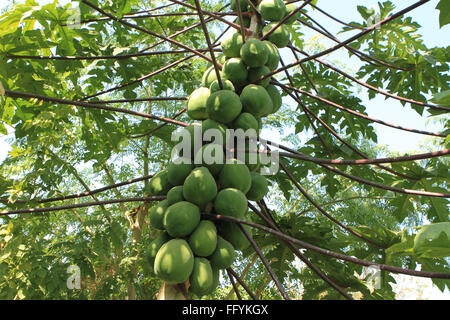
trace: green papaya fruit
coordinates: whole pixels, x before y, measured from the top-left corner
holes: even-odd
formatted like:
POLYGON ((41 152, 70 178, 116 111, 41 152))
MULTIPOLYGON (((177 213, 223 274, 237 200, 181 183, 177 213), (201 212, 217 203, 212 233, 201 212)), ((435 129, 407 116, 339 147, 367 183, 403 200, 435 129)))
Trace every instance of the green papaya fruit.
POLYGON ((193 91, 189 97, 187 103, 187 113, 189 117, 195 120, 200 120, 208 118, 208 115, 206 111, 206 104, 207 100, 210 95, 210 88, 201 87, 193 91))
MULTIPOLYGON (((283 48, 287 46, 289 44, 291 35, 288 28, 285 25, 281 25, 273 32, 268 36, 268 40, 278 47, 279 48, 283 48)), ((276 24, 277 23, 270 23, 264 27, 262 32, 264 37, 276 24)))
POLYGON ((154 196, 165 195, 169 191, 172 186, 170 183, 168 179, 168 174, 167 170, 161 170, 152 177, 149 183, 150 194, 154 196))
POLYGON ((251 186, 251 177, 250 172, 247 166, 242 162, 236 159, 228 159, 224 165, 220 173, 219 178, 219 183, 221 188, 235 188, 246 194, 249 190, 251 186))
POLYGON ((164 216, 163 223, 165 229, 170 236, 175 237, 182 237, 187 236, 192 233, 200 222, 200 212, 199 207, 189 202, 185 201, 175 203, 167 208, 164 216))
POLYGON ((212 265, 219 269, 225 269, 231 266, 233 262, 236 257, 236 253, 234 248, 231 243, 226 240, 219 235, 217 238, 217 246, 213 254, 209 258, 212 265))
POLYGON ((188 241, 190 246, 192 250, 196 256, 205 257, 210 256, 215 251, 217 244, 217 230, 215 225, 213 222, 206 220, 202 220, 197 227, 190 236, 188 241))
POLYGON ((245 64, 251 68, 254 68, 262 66, 266 64, 268 60, 269 53, 266 44, 262 41, 258 39, 253 38, 247 40, 242 46, 240 50, 240 56, 242 60, 245 64))
POLYGON ((217 214, 236 217, 237 218, 243 218, 247 211, 248 205, 247 199, 243 192, 235 188, 226 188, 219 191, 215 199, 214 204, 214 209, 217 214))
POLYGON ((251 187, 249 191, 248 191, 246 195, 248 199, 254 201, 258 201, 260 200, 267 194, 268 190, 268 184, 267 179, 263 176, 255 172, 250 172, 252 181, 251 187))
POLYGON ((207 101, 207 112, 210 118, 214 120, 224 124, 232 122, 241 112, 242 108, 242 104, 239 97, 235 92, 228 90, 220 90, 210 95, 207 101))
POLYGON ((184 201, 183 192, 183 186, 174 186, 176 187, 171 188, 167 194, 167 200, 169 205, 175 204, 175 203, 179 202, 184 201))
POLYGON ((155 258, 154 269, 155 274, 162 280, 170 284, 183 283, 188 280, 193 270, 194 264, 194 256, 187 242, 182 239, 172 239, 165 243, 159 250, 155 258))
POLYGON ((170 162, 167 169, 168 173, 168 179, 171 184, 175 186, 178 186, 183 184, 185 179, 194 168, 194 166, 191 160, 189 159, 178 159, 181 161, 175 162, 170 162))
POLYGON ((273 109, 272 101, 268 93, 265 88, 259 85, 251 84, 245 86, 241 93, 240 98, 242 105, 244 111, 250 113, 256 117, 261 117, 271 113, 273 109))
POLYGON ((156 229, 160 230, 164 230, 164 225, 163 223, 166 210, 168 208, 169 204, 167 199, 157 203, 157 204, 150 209, 149 216, 151 226, 156 229))
POLYGON ((239 32, 235 32, 229 36, 224 39, 221 44, 222 51, 225 56, 229 58, 238 57, 240 57, 240 52, 241 48, 243 45, 243 38, 242 36, 239 32))
POLYGON ((197 205, 202 209, 210 202, 214 199, 217 193, 217 186, 214 178, 206 167, 198 167, 193 170, 188 176, 185 181, 183 187, 183 195, 186 200, 197 205))
POLYGON ((189 279, 190 286, 189 291, 195 294, 200 297, 208 293, 213 285, 214 283, 214 277, 210 262, 206 258, 194 257, 194 264, 192 272, 189 279))
POLYGON ((284 17, 286 14, 286 7, 285 3, 281 0, 263 0, 259 3, 258 8, 259 12, 264 20, 273 21, 281 21, 284 17))

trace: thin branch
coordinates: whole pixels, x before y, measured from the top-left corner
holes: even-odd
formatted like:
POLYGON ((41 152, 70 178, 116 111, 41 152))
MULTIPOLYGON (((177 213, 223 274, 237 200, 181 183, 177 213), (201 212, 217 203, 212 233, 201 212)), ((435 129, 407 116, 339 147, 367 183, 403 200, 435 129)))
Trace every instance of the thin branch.
POLYGON ((15 214, 38 213, 51 212, 56 211, 60 211, 69 209, 90 207, 93 206, 99 206, 109 204, 121 203, 126 202, 145 202, 160 201, 165 199, 165 196, 155 196, 153 197, 141 197, 120 199, 116 199, 84 203, 70 205, 60 206, 45 208, 38 208, 24 209, 5 211, 0 211, 0 216, 15 214))
POLYGON ((89 103, 103 104, 124 103, 142 102, 157 101, 185 101, 189 98, 185 97, 151 97, 149 98, 144 98, 128 99, 108 100, 90 100, 89 103))
POLYGON ((246 35, 243 18, 243 14, 241 9, 240 0, 233 0, 235 1, 236 8, 237 10, 240 27, 241 28, 240 30, 242 37, 243 43, 247 42, 246 41, 246 35))
POLYGON ((102 14, 109 17, 118 22, 124 25, 142 32, 167 41, 179 47, 183 48, 208 61, 211 62, 213 61, 205 55, 197 50, 189 47, 180 42, 176 41, 172 39, 158 34, 150 30, 141 27, 118 18, 114 15, 110 14, 103 10, 86 0, 81 0, 81 2, 92 8, 102 14))
POLYGON ((238 225, 243 224, 250 226, 274 235, 283 240, 288 241, 303 248, 328 256, 338 259, 369 267, 376 267, 382 270, 400 274, 437 279, 450 279, 450 273, 428 272, 412 270, 368 261, 348 256, 325 249, 318 247, 292 237, 268 227, 259 224, 229 216, 202 213, 203 218, 219 221, 236 222, 238 225))
POLYGON ((38 203, 44 203, 61 201, 78 198, 85 197, 93 195, 109 190, 121 187, 126 185, 133 184, 139 182, 148 180, 152 178, 153 174, 138 178, 132 179, 122 182, 114 184, 93 190, 88 191, 71 195, 52 198, 34 200, 36 199, 28 200, 24 200, 20 199, 10 203, 8 199, 0 199, 0 203, 23 204, 30 203, 28 202, 35 201, 38 203))
MULTIPOLYGON (((391 69, 403 71, 408 72, 414 70, 395 66, 386 62, 371 56, 359 50, 357 50, 348 45, 345 45, 344 48, 351 52, 355 55, 362 61, 364 61, 372 65, 380 65, 391 69)), ((337 43, 341 43, 342 42, 311 17, 305 13, 304 15, 319 27, 321 29, 318 29, 311 25, 299 19, 298 21, 309 28, 321 34, 337 43)))
POLYGON ((223 89, 220 72, 220 67, 216 59, 211 41, 207 27, 205 23, 205 22, 199 0, 194 0, 195 2, 198 14, 200 20, 207 45, 210 51, 210 53, 212 61, 215 71, 219 86, 220 89, 223 89))
MULTIPOLYGON (((320 164, 341 165, 370 165, 384 163, 392 163, 412 161, 419 160, 428 159, 437 157, 446 156, 450 154, 450 149, 444 149, 444 150, 432 152, 413 155, 407 156, 394 157, 382 158, 370 159, 348 160, 334 160, 319 158, 311 157, 299 152, 295 154, 283 152, 278 152, 279 156, 302 160, 320 164)), ((269 153, 264 151, 253 151, 245 150, 245 152, 252 153, 256 152, 261 153, 269 153)))
POLYGON ((309 4, 309 5, 323 14, 335 21, 339 23, 348 27, 361 30, 365 30, 366 29, 358 26, 356 26, 352 25, 345 22, 329 14, 320 8, 316 6, 312 3, 309 4))
POLYGON ((226 269, 226 272, 232 285, 234 291, 238 299, 238 300, 242 300, 242 298, 237 287, 235 282, 233 278, 233 276, 229 270, 230 269, 226 269))
MULTIPOLYGON (((148 136, 159 130, 168 124, 166 123, 164 123, 152 129, 145 133, 138 135, 137 135, 130 137, 133 139, 137 139, 148 136)), ((185 108, 184 108, 178 112, 173 116, 172 115, 171 119, 175 119, 188 110, 185 108)))
POLYGON ((254 293, 249 288, 235 271, 234 271, 231 267, 226 269, 227 271, 227 273, 231 274, 239 283, 249 295, 253 300, 258 300, 254 293))
MULTIPOLYGON (((304 263, 323 280, 329 285, 337 291, 344 297, 348 300, 353 300, 353 298, 342 288, 335 282, 330 278, 316 266, 297 248, 289 242, 283 240, 287 247, 304 263)), ((258 204, 267 217, 271 218, 266 220, 272 228, 280 232, 282 232, 278 226, 269 211, 266 204, 262 199, 258 204)), ((253 207, 252 210, 254 211, 256 208, 253 207)))
MULTIPOLYGON (((236 28, 234 29, 239 30, 241 29, 240 25, 229 21, 220 16, 208 11, 202 10, 201 12, 205 15, 207 15, 228 25, 231 27, 236 28)), ((168 0, 174 3, 176 3, 182 6, 189 8, 193 10, 196 10, 196 7, 189 4, 188 3, 176 0, 168 0)), ((250 30, 246 29, 247 32, 250 32, 248 31, 250 30)), ((227 7, 229 5, 228 3, 227 7)))
MULTIPOLYGON (((422 102, 407 98, 401 97, 375 87, 363 81, 358 79, 320 59, 315 59, 313 60, 336 72, 349 79, 350 80, 355 82, 373 91, 391 98, 404 102, 425 107, 446 111, 450 111, 450 107, 441 106, 422 102)), ((310 56, 308 53, 293 46, 289 44, 289 48, 302 54, 306 56, 310 56)))
POLYGON ((275 84, 279 86, 283 86, 290 90, 296 91, 302 94, 319 101, 325 103, 325 104, 335 108, 346 112, 369 121, 373 122, 396 129, 413 133, 432 136, 437 137, 445 138, 446 136, 445 134, 429 132, 427 131, 409 128, 404 127, 400 126, 371 117, 350 109, 331 101, 319 96, 317 96, 308 92, 294 87, 288 86, 283 85, 279 83, 275 84))
POLYGON ((161 68, 155 71, 150 73, 130 82, 123 84, 117 86, 97 93, 89 96, 84 97, 80 99, 82 101, 87 100, 92 98, 124 88, 128 86, 136 84, 148 79, 159 74, 172 68, 175 66, 180 64, 196 56, 194 55, 189 55, 172 63, 161 68))
POLYGON ((431 0, 420 0, 412 5, 374 24, 365 30, 350 38, 330 48, 318 53, 305 58, 299 61, 297 61, 286 66, 273 71, 261 77, 258 81, 262 81, 263 80, 271 77, 276 74, 285 70, 314 59, 328 54, 333 52, 346 45, 358 39, 375 30, 381 26, 403 15, 424 4, 431 0))
POLYGON ((5 90, 5 95, 11 98, 35 99, 42 101, 60 104, 77 106, 87 108, 97 109, 128 114, 145 118, 157 120, 173 124, 184 127, 188 126, 189 124, 182 122, 170 119, 136 111, 93 104, 87 102, 79 101, 73 101, 45 96, 26 93, 20 92, 15 91, 5 90))
MULTIPOLYGON (((145 56, 165 55, 174 54, 188 53, 191 51, 185 50, 164 50, 166 51, 145 52, 141 52, 126 54, 112 55, 90 56, 44 56, 22 55, 14 55, 6 53, 4 57, 11 59, 22 59, 45 60, 101 60, 110 59, 119 60, 138 57, 145 56)), ((203 52, 209 51, 209 49, 197 49, 198 51, 203 52)), ((221 52, 221 49, 214 49, 215 52, 221 52)))
POLYGON ((273 280, 280 293, 285 300, 290 300, 290 299, 275 273, 268 262, 261 250, 256 243, 241 224, 240 223, 236 224, 238 225, 240 229, 248 240, 258 255, 269 274, 273 280))
MULTIPOLYGON (((354 152, 366 159, 369 157, 366 155, 351 144, 346 141, 326 123, 319 117, 314 113, 299 99, 294 95, 285 87, 281 87, 283 90, 285 92, 301 106, 305 110, 311 115, 329 132, 337 139, 345 145, 354 152)), ((377 164, 378 167, 397 176, 410 180, 415 181, 419 179, 405 175, 380 164, 377 164)), ((290 149, 285 149, 285 150, 290 152, 290 149)))
MULTIPOLYGON (((315 125, 306 109, 306 107, 303 103, 299 103, 312 128, 324 147, 331 156, 332 153, 322 136, 315 125)), ((285 70, 285 73, 291 86, 294 87, 294 83, 292 78, 290 75, 288 70, 285 70)), ((303 73, 306 75, 309 80, 314 89, 315 89, 315 87, 312 81, 309 77, 306 72, 303 73)), ((300 101, 300 98, 298 92, 294 91, 295 95, 296 96, 298 101, 300 101)), ((280 63, 284 66, 285 66, 284 62, 282 58, 280 58, 280 63)), ((303 65, 301 65, 302 67, 303 69, 303 65)))

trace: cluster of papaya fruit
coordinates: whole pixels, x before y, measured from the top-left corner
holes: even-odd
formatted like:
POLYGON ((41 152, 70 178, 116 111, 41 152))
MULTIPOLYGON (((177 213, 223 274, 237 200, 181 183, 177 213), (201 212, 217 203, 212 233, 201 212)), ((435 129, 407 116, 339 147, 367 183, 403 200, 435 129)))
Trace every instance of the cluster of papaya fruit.
MULTIPOLYGON (((231 222, 205 220, 200 213, 212 213, 245 219, 248 211, 248 201, 260 201, 268 193, 268 180, 258 172, 262 165, 256 152, 256 161, 251 161, 247 151, 243 160, 236 155, 236 149, 230 149, 230 129, 254 130, 256 136, 262 128, 261 118, 278 111, 282 103, 281 95, 277 88, 270 84, 270 78, 259 81, 266 74, 277 68, 280 58, 278 50, 289 42, 290 35, 285 26, 281 26, 264 41, 259 40, 264 33, 294 9, 280 0, 263 0, 255 2, 262 20, 268 21, 266 26, 259 24, 259 30, 255 30, 251 37, 244 38, 240 32, 233 33, 221 43, 222 54, 217 57, 219 65, 208 68, 202 78, 202 86, 192 92, 187 101, 187 115, 196 121, 182 129, 191 138, 189 152, 177 153, 177 159, 172 159, 168 167, 154 175, 150 182, 150 194, 155 195, 167 195, 166 199, 153 206, 150 211, 151 226, 162 231, 161 235, 152 241, 146 257, 153 267, 155 275, 167 283, 173 284, 189 282, 189 292, 199 297, 213 292, 219 284, 219 271, 230 267, 237 255, 236 250, 244 250, 250 245, 251 229, 231 222), (212 128, 221 135, 211 143, 203 134, 212 128), (196 142, 199 133, 201 144, 196 142)), ((240 0, 240 8, 244 12, 250 9, 246 0, 240 0)), ((231 9, 236 8, 236 2, 231 0, 231 9)), ((247 136, 245 142, 248 147, 247 136)))

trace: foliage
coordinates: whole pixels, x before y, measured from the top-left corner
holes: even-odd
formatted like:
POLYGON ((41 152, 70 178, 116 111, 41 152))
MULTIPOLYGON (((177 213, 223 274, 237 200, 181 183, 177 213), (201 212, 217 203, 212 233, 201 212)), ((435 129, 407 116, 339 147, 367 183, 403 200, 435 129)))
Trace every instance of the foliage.
MULTIPOLYGON (((16 99, 0 96, 0 132, 5 134, 13 128, 12 149, 0 167, 0 188, 5 210, 45 207, 109 199, 148 196, 148 183, 144 182, 129 185, 84 198, 42 204, 37 200, 78 193, 156 172, 167 165, 175 125, 169 124, 151 135, 144 135, 161 124, 157 120, 143 119, 123 114, 39 101, 35 99, 16 99)), ((99 19, 99 15, 84 4, 60 6, 57 1, 40 7, 32 0, 17 5, 0 16, 0 94, 3 89, 72 100, 81 100, 118 86, 122 88, 95 97, 89 101, 186 96, 199 86, 202 73, 209 65, 202 59, 192 58, 146 80, 136 81, 190 54, 182 53, 115 59, 29 59, 15 56, 63 56, 92 57, 135 54, 151 46, 153 51, 179 50, 178 46, 128 28, 116 21, 102 20, 79 24, 71 20, 76 12, 81 21, 99 19)), ((146 247, 159 233, 151 228, 147 213, 152 204, 133 202, 53 212, 0 216, 0 299, 155 299, 160 285, 145 257, 146 247), (70 264, 81 268, 81 290, 68 290, 66 283, 70 264)), ((282 162, 313 199, 321 204, 333 217, 383 248, 372 246, 344 230, 319 213, 295 187, 282 170, 270 178, 271 192, 267 202, 274 219, 286 234, 319 247, 365 260, 413 269, 420 265, 423 271, 448 272, 449 204, 448 199, 396 193, 354 182, 311 162, 282 158, 282 162)), ((396 67, 364 62, 354 76, 373 86, 417 101, 449 106, 449 48, 428 48, 420 35, 420 25, 405 15, 353 42, 350 46, 396 67)), ((263 124, 286 134, 282 140, 296 150, 312 157, 334 159, 361 159, 360 155, 334 136, 318 121, 313 118, 318 136, 300 104, 291 105, 286 94, 279 114, 270 116, 263 124)), ((346 173, 385 185, 436 192, 447 192, 449 183, 449 158, 431 158, 419 161, 395 163, 388 167, 404 176, 397 176, 376 166, 338 166, 346 173)), ((298 258, 277 238, 254 229, 254 239, 263 250, 272 267, 291 295, 302 299, 342 299, 340 295, 308 268, 299 266, 298 258)), ((299 67, 290 70, 294 86, 366 115, 366 108, 357 88, 352 81, 316 62, 310 61, 303 65, 305 73, 299 67)), ((377 145, 376 131, 369 121, 335 109, 316 99, 301 95, 301 101, 340 137, 372 158, 400 156, 377 145)), ((390 283, 396 281, 386 272, 382 272, 381 288, 373 289, 360 277, 363 267, 305 250, 306 257, 347 292, 360 294, 362 299, 395 299, 390 283)), ((252 264, 243 279, 263 299, 281 299, 260 261, 254 261, 254 251, 250 248, 241 255, 233 267, 239 273, 252 264)), ((174 15, 148 19, 129 19, 138 26, 166 36, 199 22, 197 16, 174 15)), ((118 102, 116 107, 170 118, 184 106, 184 101, 118 102)), ((119 17, 160 6, 160 1, 98 1, 90 2, 119 17)), ((192 48, 207 48, 201 27, 176 36, 176 40, 192 48)), ((294 23, 292 44, 307 51, 315 51, 303 38, 302 25, 294 23)), ((375 13, 359 5, 360 21, 350 24, 364 28, 375 13)), ((441 0, 438 5, 441 27, 449 23, 449 2, 441 0)), ((232 287, 222 273, 222 289, 204 298, 224 299, 232 287)), ((379 2, 379 16, 383 19, 397 10, 391 1, 379 2)), ((218 21, 207 23, 213 40, 226 28, 218 21)), ((428 145, 431 151, 448 146, 450 139, 433 138, 428 145)), ((443 111, 426 109, 443 119, 443 133, 450 134, 448 115, 443 111)), ((206 10, 217 11, 224 3, 219 1, 200 1, 206 10)), ((189 8, 174 6, 160 12, 189 12, 189 8)), ((410 104, 421 116, 426 115, 424 106, 410 104)), ((442 290, 450 285, 448 281, 432 280, 442 290)), ((353 28, 343 27, 340 33, 347 35, 353 28)), ((288 83, 283 72, 276 79, 288 83)), ((249 215, 253 221, 263 224, 256 215, 249 215)), ((369 91, 369 99, 375 98, 377 92, 369 91)), ((178 120, 187 122, 187 116, 181 115, 178 120)))

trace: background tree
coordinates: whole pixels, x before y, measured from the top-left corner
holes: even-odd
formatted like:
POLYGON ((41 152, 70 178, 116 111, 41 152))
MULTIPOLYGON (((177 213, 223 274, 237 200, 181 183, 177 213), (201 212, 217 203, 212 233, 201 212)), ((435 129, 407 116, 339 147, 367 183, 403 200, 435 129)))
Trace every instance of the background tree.
MULTIPOLYGON (((167 166, 172 145, 171 133, 188 120, 183 112, 186 98, 199 84, 203 73, 211 64, 207 60, 209 50, 194 1, 83 1, 65 5, 56 2, 42 6, 32 1, 12 6, 0 17, 0 82, 2 86, 0 129, 3 135, 13 128, 12 149, 0 167, 1 213, 0 224, 0 298, 8 299, 156 299, 161 283, 153 274, 145 255, 149 242, 157 236, 148 217, 148 210, 159 198, 150 196, 148 182, 152 174, 167 166), (69 265, 79 265, 82 276, 82 290, 68 290, 66 283, 69 265)), ((420 25, 407 15, 428 1, 419 1, 400 10, 390 1, 380 2, 376 13, 362 6, 358 7, 360 18, 331 33, 308 14, 315 9, 328 14, 332 8, 323 8, 314 1, 292 1, 301 9, 298 21, 289 27, 292 34, 291 44, 283 52, 283 61, 274 77, 284 94, 283 108, 264 122, 264 126, 288 133, 283 139, 279 173, 270 177, 271 195, 253 206, 250 222, 271 229, 253 228, 253 238, 266 257, 276 277, 271 277, 253 248, 244 251, 230 271, 222 274, 222 287, 207 298, 219 299, 233 296, 231 279, 238 288, 242 280, 246 287, 237 297, 248 298, 281 299, 284 295, 274 283, 277 277, 290 298, 317 299, 393 299, 391 271, 430 277, 442 291, 449 284, 450 226, 448 210, 449 97, 449 48, 427 48, 419 33, 420 25), (356 85, 370 89, 370 98, 381 95, 401 101, 423 115, 425 110, 440 119, 443 129, 438 133, 400 127, 393 123, 383 124, 430 137, 429 153, 406 156, 376 146, 377 136, 372 124, 382 121, 368 116, 356 85), (342 47, 363 62, 354 76, 322 57, 342 47), (380 287, 373 288, 354 274, 362 274, 364 261, 382 267, 380 287), (307 27, 336 42, 334 46, 327 49, 305 43, 303 32, 307 27), (349 34, 346 42, 334 36, 339 32, 349 34), (305 144, 299 140, 299 133, 309 136, 305 144), (357 261, 342 260, 344 256, 357 257, 357 261), (423 273, 413 271, 419 264, 423 273)), ((214 46, 219 44, 226 30, 240 27, 232 23, 239 15, 221 1, 200 1, 214 46)), ((436 3, 441 12, 440 26, 449 23, 450 7, 442 0, 436 3)))

